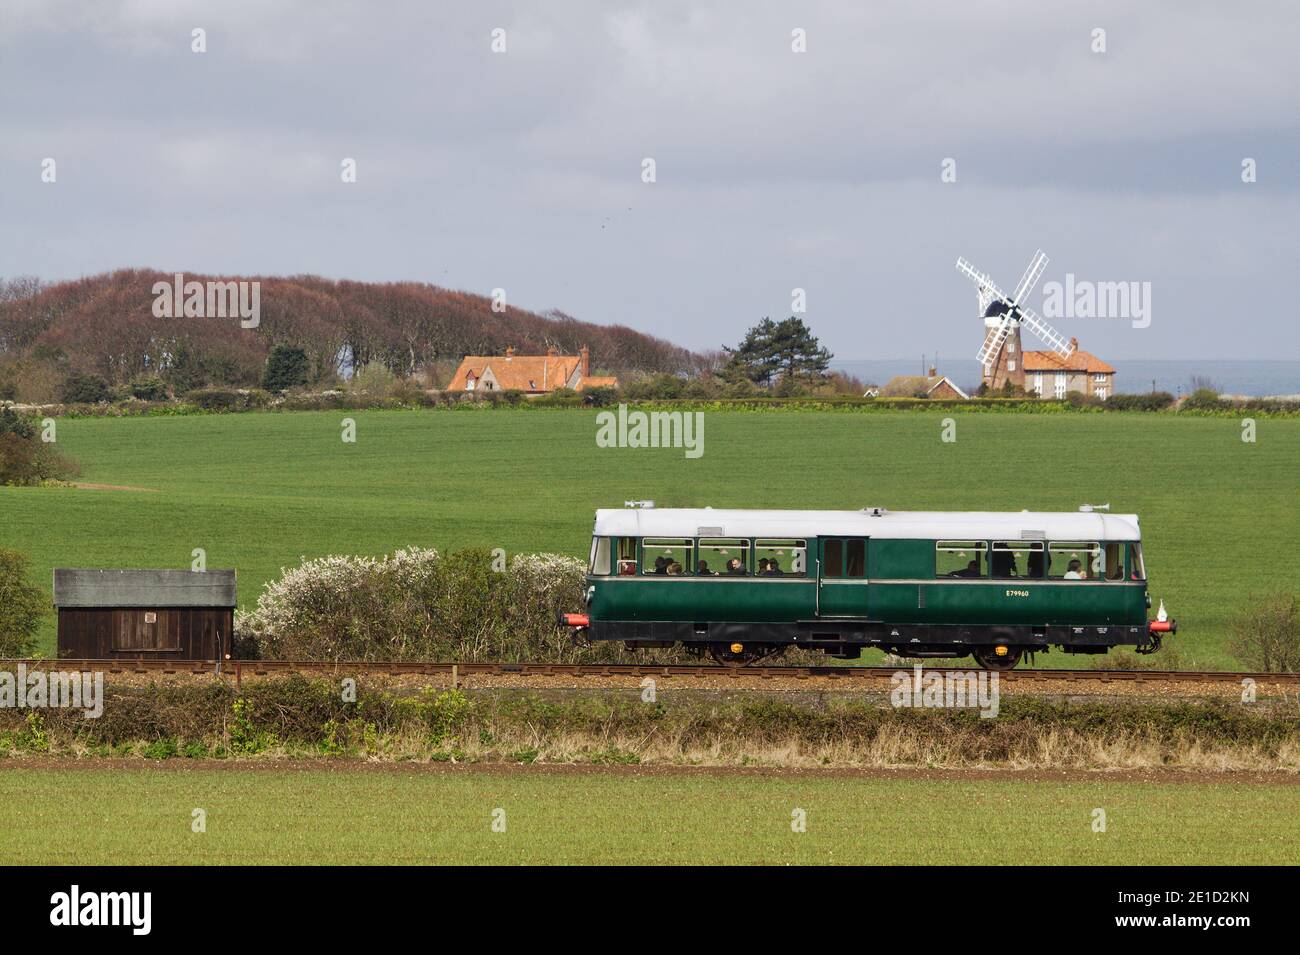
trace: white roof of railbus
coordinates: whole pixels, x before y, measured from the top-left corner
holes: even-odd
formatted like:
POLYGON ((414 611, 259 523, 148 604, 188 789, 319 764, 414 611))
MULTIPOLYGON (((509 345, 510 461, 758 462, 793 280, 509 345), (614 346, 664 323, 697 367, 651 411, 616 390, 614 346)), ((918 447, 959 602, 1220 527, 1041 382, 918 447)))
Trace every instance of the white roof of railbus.
POLYGON ((597 510, 594 534, 600 536, 673 537, 772 537, 857 536, 892 539, 1041 539, 1069 541, 1140 540, 1138 515, 1097 512, 987 512, 855 511, 628 508, 597 510))

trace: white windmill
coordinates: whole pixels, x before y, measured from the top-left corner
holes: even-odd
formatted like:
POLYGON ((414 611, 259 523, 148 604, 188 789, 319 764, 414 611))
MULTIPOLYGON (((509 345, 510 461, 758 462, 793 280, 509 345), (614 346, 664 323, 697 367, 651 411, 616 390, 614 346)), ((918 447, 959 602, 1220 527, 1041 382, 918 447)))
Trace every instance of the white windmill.
POLYGON ((980 311, 987 333, 977 355, 982 367, 984 383, 991 389, 998 389, 1008 382, 1023 385, 1023 363, 1019 328, 1026 326, 1055 351, 1068 358, 1075 349, 1075 343, 1052 328, 1035 312, 1022 304, 1045 270, 1049 258, 1039 249, 1016 287, 1014 294, 1010 298, 984 273, 977 270, 964 258, 958 258, 956 268, 976 284, 980 311))

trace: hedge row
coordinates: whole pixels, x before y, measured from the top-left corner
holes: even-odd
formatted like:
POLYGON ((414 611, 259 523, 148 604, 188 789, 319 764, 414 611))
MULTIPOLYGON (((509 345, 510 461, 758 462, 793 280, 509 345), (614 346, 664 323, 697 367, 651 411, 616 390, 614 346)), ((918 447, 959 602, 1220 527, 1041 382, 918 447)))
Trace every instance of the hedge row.
MULTIPOLYGON (((541 660, 558 663, 617 662, 634 658, 620 643, 577 644, 570 631, 557 629, 556 612, 580 610, 584 605, 585 563, 577 558, 552 554, 525 554, 506 559, 503 552, 469 549, 443 555, 432 549, 406 548, 384 557, 334 556, 305 560, 266 585, 253 610, 236 614, 235 656, 246 658, 335 661, 459 660, 468 662, 483 661, 541 660)), ((673 661, 683 656, 683 651, 664 651, 673 661)))
POLYGON ((360 756, 393 759, 564 760, 600 762, 686 761, 748 762, 755 753, 770 759, 802 759, 819 765, 876 762, 907 764, 930 758, 943 765, 1046 764, 1148 766, 1295 767, 1300 759, 1300 717, 1293 706, 1282 710, 1209 702, 1136 703, 1124 700, 1090 703, 1020 697, 1003 698, 997 718, 983 719, 975 709, 899 709, 855 695, 837 695, 791 702, 763 694, 731 694, 721 697, 672 694, 648 703, 637 688, 614 693, 524 694, 427 688, 409 693, 361 682, 352 696, 341 691, 342 682, 293 676, 249 683, 239 690, 227 683, 107 687, 102 716, 88 720, 75 710, 0 711, 0 753, 221 757, 271 754, 360 756))
POLYGON ((1198 416, 1234 417, 1245 413, 1265 417, 1300 417, 1300 403, 1265 399, 1196 401, 1188 399, 1178 405, 1168 393, 1116 395, 1105 401, 1077 394, 1063 400, 1010 397, 955 399, 829 397, 817 398, 666 398, 626 399, 611 389, 597 389, 587 392, 562 391, 530 399, 520 392, 500 392, 477 396, 462 392, 430 392, 415 390, 403 396, 376 396, 345 391, 279 396, 257 389, 238 390, 210 388, 191 392, 179 401, 128 401, 115 403, 18 406, 19 410, 68 418, 190 415, 258 411, 429 409, 468 411, 500 409, 542 410, 613 407, 621 403, 635 408, 652 410, 765 412, 769 413, 830 412, 865 413, 888 411, 1055 414, 1123 412, 1166 412, 1198 416))

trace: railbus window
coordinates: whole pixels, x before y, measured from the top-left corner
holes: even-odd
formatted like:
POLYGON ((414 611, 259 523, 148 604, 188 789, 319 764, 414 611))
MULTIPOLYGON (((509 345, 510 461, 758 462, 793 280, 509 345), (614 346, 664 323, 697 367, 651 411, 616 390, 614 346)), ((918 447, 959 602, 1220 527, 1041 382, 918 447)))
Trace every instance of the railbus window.
POLYGON ((1145 580, 1146 577, 1141 548, 1141 544, 1137 542, 1131 542, 1129 545, 1129 571, 1130 579, 1137 580, 1145 580))
POLYGON ((936 542, 936 577, 975 578, 982 578, 986 576, 985 562, 987 545, 982 541, 941 541, 936 542))
POLYGON ((697 574, 703 576, 744 576, 748 575, 750 542, 745 539, 701 538, 698 543, 698 557, 696 567, 697 574))
POLYGON ((1029 578, 1041 578, 1043 570, 1045 545, 1043 541, 1005 540, 992 542, 990 561, 991 576, 996 579, 1029 578))
POLYGON ((689 576, 693 571, 692 555, 693 551, 693 542, 690 538, 684 539, 645 538, 642 542, 641 573, 645 575, 670 576, 689 576))
POLYGON ((845 557, 845 577, 860 578, 865 577, 866 573, 865 547, 866 541, 862 538, 855 538, 846 540, 845 557))
POLYGON ((754 552, 756 562, 755 575, 765 577, 805 577, 807 572, 806 547, 806 540, 778 539, 755 539, 754 552))
POLYGON ((841 577, 843 570, 843 540, 835 538, 828 538, 823 542, 823 562, 821 573, 823 577, 834 578, 841 577))
POLYGON ((590 565, 590 573, 594 575, 603 576, 609 575, 611 571, 611 558, 610 539, 606 537, 595 537, 593 541, 590 565))
POLYGON ((1096 569, 1099 565, 1101 550, 1098 542, 1054 541, 1050 545, 1048 555, 1048 578, 1060 580, 1090 580, 1099 579, 1096 569))
POLYGON ((1123 580, 1124 576, 1123 556, 1124 544, 1117 542, 1105 543, 1105 579, 1114 581, 1123 580))
POLYGON ((621 537, 617 539, 617 572, 619 576, 635 576, 637 569, 637 539, 633 537, 621 537))
POLYGON ((822 576, 828 578, 861 578, 865 576, 865 540, 861 538, 842 539, 838 538, 826 538, 823 547, 823 565, 821 569, 822 576))

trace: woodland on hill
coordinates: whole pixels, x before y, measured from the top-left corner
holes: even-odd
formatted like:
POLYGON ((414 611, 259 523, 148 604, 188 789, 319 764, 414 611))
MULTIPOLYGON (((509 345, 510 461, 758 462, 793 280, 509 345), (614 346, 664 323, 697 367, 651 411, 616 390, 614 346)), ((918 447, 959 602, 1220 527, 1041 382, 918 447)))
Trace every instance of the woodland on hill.
POLYGON ((698 370, 702 358, 682 348, 624 326, 583 322, 556 310, 541 314, 510 307, 494 312, 491 298, 416 282, 382 283, 335 281, 315 276, 271 277, 220 277, 186 273, 184 281, 259 281, 260 324, 244 329, 238 317, 156 317, 154 283, 172 283, 173 275, 150 270, 124 270, 50 284, 28 277, 0 282, 0 398, 35 403, 57 401, 69 377, 94 376, 115 387, 142 379, 161 380, 173 394, 210 386, 250 387, 260 384, 272 348, 284 345, 304 351, 309 361, 308 385, 326 386, 365 366, 380 366, 400 377, 421 379, 426 387, 438 387, 465 354, 500 354, 512 346, 521 354, 544 353, 549 346, 571 355, 589 346, 593 373, 690 373, 698 370))

